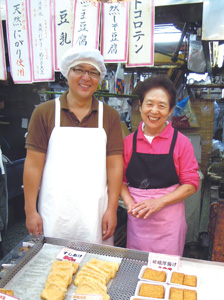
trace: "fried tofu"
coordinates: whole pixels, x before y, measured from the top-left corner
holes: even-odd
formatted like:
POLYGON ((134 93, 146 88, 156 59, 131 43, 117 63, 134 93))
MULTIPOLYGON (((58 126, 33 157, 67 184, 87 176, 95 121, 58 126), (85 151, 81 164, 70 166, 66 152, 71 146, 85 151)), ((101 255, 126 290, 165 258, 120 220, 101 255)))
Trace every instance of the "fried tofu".
POLYGON ((152 280, 161 282, 165 282, 166 280, 166 273, 165 271, 155 270, 150 268, 146 268, 143 274, 142 278, 150 280, 152 280))
POLYGON ((172 300, 184 300, 184 290, 182 289, 171 287, 170 290, 170 294, 169 299, 172 300))
POLYGON ((185 273, 183 284, 188 286, 195 287, 197 286, 197 276, 193 275, 186 275, 185 273))
POLYGON ((139 290, 139 296, 155 298, 164 299, 165 291, 165 290, 164 286, 160 285, 144 283, 142 283, 139 290))
POLYGON ((171 283, 179 284, 183 285, 184 277, 184 273, 174 272, 173 271, 171 278, 171 283))

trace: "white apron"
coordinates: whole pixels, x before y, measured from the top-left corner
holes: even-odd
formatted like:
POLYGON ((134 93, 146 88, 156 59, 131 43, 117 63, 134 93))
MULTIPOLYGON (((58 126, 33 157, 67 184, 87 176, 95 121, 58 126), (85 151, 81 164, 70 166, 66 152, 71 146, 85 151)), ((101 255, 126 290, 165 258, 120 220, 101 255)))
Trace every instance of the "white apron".
POLYGON ((64 127, 60 127, 60 102, 58 98, 55 101, 55 126, 50 137, 43 174, 39 197, 39 212, 42 218, 44 235, 50 237, 73 239, 94 243, 101 243, 109 245, 113 245, 113 237, 106 241, 102 242, 102 218, 108 205, 106 166, 106 147, 107 137, 103 125, 103 103, 99 101, 98 124, 98 128, 64 127))

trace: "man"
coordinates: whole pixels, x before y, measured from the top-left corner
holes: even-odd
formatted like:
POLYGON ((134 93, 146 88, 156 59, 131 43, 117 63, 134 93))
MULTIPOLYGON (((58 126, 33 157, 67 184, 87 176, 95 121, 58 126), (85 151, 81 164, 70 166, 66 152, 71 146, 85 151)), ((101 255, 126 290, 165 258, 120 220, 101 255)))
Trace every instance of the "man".
POLYGON ((24 168, 24 184, 26 225, 29 233, 38 234, 53 237, 79 240, 96 243, 102 243, 113 245, 113 236, 117 222, 116 214, 122 181, 123 163, 122 159, 123 145, 121 126, 119 115, 116 110, 97 100, 93 95, 105 75, 106 71, 103 58, 98 50, 85 48, 80 49, 70 48, 61 59, 61 73, 67 78, 69 90, 59 98, 51 100, 37 106, 32 115, 26 140, 27 153, 24 168), (38 211, 36 210, 38 196, 38 211))

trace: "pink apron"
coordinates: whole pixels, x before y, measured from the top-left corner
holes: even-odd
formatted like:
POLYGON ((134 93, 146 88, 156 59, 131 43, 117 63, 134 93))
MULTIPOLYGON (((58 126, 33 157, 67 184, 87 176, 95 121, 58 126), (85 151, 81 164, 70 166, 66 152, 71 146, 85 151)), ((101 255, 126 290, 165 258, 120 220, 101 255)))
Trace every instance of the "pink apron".
MULTIPOLYGON (((184 200, 175 204, 165 207, 160 211, 145 219, 138 219, 128 214, 127 233, 127 248, 150 252, 154 252, 159 253, 182 256, 184 248, 187 228, 185 217, 185 211, 184 200)), ((135 188, 129 187, 129 191, 131 195, 136 203, 140 202, 148 198, 158 198, 165 194, 174 190, 179 186, 175 185, 170 187, 161 189, 140 190, 135 188)))
MULTIPOLYGON (((184 201, 164 207, 163 209, 146 219, 139 219, 128 214, 127 233, 127 247, 133 249, 152 252, 182 256, 183 253, 187 228, 185 216, 185 208, 184 201)), ((179 185, 179 179, 176 172, 173 157, 173 153, 178 133, 175 129, 170 149, 168 154, 154 154, 140 153, 136 151, 137 130, 135 133, 133 139, 133 153, 126 171, 126 175, 128 180, 128 188, 131 195, 136 203, 143 201, 150 198, 156 199, 176 189, 179 185)))

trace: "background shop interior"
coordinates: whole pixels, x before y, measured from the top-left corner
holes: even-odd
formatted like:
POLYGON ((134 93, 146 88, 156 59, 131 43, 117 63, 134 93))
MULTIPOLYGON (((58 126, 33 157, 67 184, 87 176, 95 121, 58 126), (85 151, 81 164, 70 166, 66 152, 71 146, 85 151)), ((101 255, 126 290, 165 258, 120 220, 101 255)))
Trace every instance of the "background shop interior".
MULTIPOLYGON (((209 260, 224 261, 222 253, 224 249, 224 243, 220 237, 224 231, 224 207, 222 198, 224 198, 224 133, 223 129, 224 117, 224 85, 223 44, 224 36, 221 32, 216 40, 202 40, 202 20, 207 12, 203 5, 203 1, 180 1, 187 3, 179 5, 177 1, 167 1, 168 5, 155 5, 155 29, 154 66, 149 68, 142 67, 136 68, 126 68, 124 64, 107 64, 107 74, 105 79, 96 94, 97 98, 116 108, 120 114, 124 136, 135 130, 141 120, 138 108, 138 99, 135 95, 136 89, 140 82, 153 74, 165 74, 173 81, 177 89, 178 101, 189 96, 191 112, 197 124, 189 127, 177 127, 178 130, 185 134, 191 139, 200 168, 201 185, 197 193, 186 200, 186 215, 188 227, 184 256, 209 260), (189 61, 189 48, 191 41, 199 41, 202 49, 195 61, 189 61), (124 80, 124 91, 116 91, 115 81, 117 77, 124 80), (171 36, 176 39, 171 43, 171 36), (169 42, 164 42, 167 37, 169 42), (220 52, 222 54, 220 63, 220 52)), ((8 229, 3 234, 3 245, 5 244, 5 251, 10 251, 10 247, 26 236, 22 182, 23 165, 25 156, 25 136, 31 114, 36 105, 54 98, 67 89, 67 82, 59 72, 55 74, 55 83, 14 84, 10 74, 8 58, 8 53, 6 53, 8 72, 8 81, 0 81, 0 146, 6 161, 9 214, 8 229), (13 236, 11 245, 6 246, 7 242, 10 238, 11 231, 13 236)), ((126 231, 126 211, 121 200, 118 211, 118 226, 115 237, 116 246, 125 247, 126 231)), ((216 22, 216 16, 209 16, 206 26, 216 22)), ((223 4, 216 1, 220 8, 224 9, 223 4)), ((5 34, 5 23, 3 19, 3 28, 5 34)))

